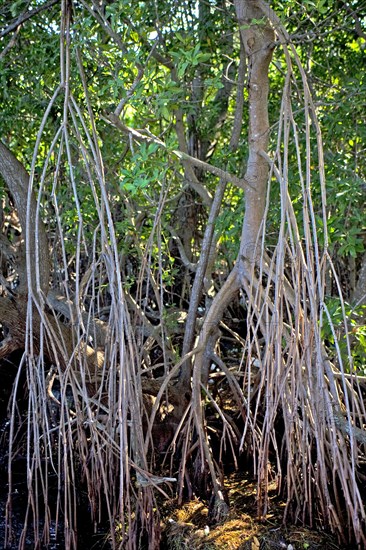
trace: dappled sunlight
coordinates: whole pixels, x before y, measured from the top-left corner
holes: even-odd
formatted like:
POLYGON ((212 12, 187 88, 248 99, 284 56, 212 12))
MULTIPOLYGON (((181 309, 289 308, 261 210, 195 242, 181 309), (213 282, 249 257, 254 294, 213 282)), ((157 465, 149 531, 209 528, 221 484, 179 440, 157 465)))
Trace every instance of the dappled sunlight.
POLYGON ((7 493, 1 502, 0 543, 9 548, 110 548, 114 550, 199 548, 257 550, 363 548, 366 543, 365 481, 366 477, 366 300, 364 114, 365 0, 334 6, 330 2, 242 0, 137 2, 93 0, 11 0, 0 5, 0 371, 0 476, 7 493))

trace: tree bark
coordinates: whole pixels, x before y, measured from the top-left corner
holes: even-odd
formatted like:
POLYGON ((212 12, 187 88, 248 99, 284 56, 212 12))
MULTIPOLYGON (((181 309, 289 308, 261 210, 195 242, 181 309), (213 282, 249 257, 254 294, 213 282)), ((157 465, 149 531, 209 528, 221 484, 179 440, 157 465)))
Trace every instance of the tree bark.
MULTIPOLYGON (((20 281, 19 285, 10 297, 0 297, 0 320, 6 331, 5 337, 0 344, 0 358, 6 357, 11 352, 18 349, 25 349, 27 326, 27 295, 29 290, 30 278, 33 292, 42 291, 47 298, 48 305, 57 312, 61 313, 70 320, 72 316, 72 304, 65 303, 65 299, 52 291, 48 292, 50 281, 50 263, 47 233, 39 212, 36 199, 33 192, 29 192, 29 177, 23 166, 0 140, 0 173, 3 178, 14 201, 25 240, 28 235, 29 243, 25 245, 29 257, 30 275, 26 270, 24 259, 19 252, 15 261, 20 281), (39 289, 36 280, 37 269, 39 273, 39 289)), ((48 337, 45 352, 49 360, 63 368, 66 367, 71 357, 85 357, 86 362, 89 367, 101 367, 104 359, 103 354, 82 343, 75 351, 76 345, 73 328, 58 322, 54 315, 45 311, 40 314, 36 306, 32 308, 32 347, 33 353, 38 354, 40 350, 41 332, 43 326, 48 337)), ((103 322, 96 320, 91 322, 86 318, 90 332, 97 336, 98 345, 103 347, 107 337, 107 328, 103 322)), ((13 253, 13 248, 9 246, 9 253, 13 253)))
MULTIPOLYGON (((46 293, 49 285, 50 267, 48 243, 47 235, 44 225, 37 212, 37 202, 33 193, 30 194, 28 205, 29 176, 23 166, 16 158, 10 150, 0 141, 0 173, 4 180, 10 193, 14 200, 22 230, 22 235, 26 240, 27 232, 27 220, 29 220, 29 242, 24 242, 28 251, 31 269, 32 281, 32 288, 35 288, 35 274, 39 269, 39 282, 40 290, 46 293)), ((25 270, 19 273, 20 284, 19 291, 25 291, 29 283, 25 270)))
MULTIPOLYGON (((253 270, 254 265, 259 261, 262 241, 263 220, 265 211, 268 171, 268 164, 261 154, 268 149, 268 133, 269 129, 268 108, 268 99, 269 85, 268 70, 274 47, 274 33, 268 21, 261 24, 252 23, 263 20, 263 12, 255 1, 236 0, 235 5, 241 35, 248 61, 249 117, 249 129, 248 133, 249 151, 245 181, 249 184, 246 188, 245 197, 245 208, 239 254, 232 272, 214 300, 205 320, 200 336, 199 348, 204 349, 211 335, 215 331, 224 311, 241 287, 250 287, 252 282, 253 270)), ((196 357, 195 368, 202 372, 206 369, 202 362, 204 355, 201 351, 196 357)), ((201 374, 196 378, 201 381, 201 374)))
POLYGON ((366 305, 366 253, 363 257, 357 281, 357 283, 352 296, 352 301, 354 305, 366 305))
MULTIPOLYGON (((200 438, 201 458, 202 463, 206 462, 211 472, 216 468, 212 463, 206 432, 201 428, 205 425, 201 394, 201 384, 205 382, 214 347, 219 333, 217 328, 225 310, 242 286, 251 301, 251 289, 254 277, 253 268, 260 259, 263 225, 265 210, 268 173, 268 166, 261 154, 267 151, 269 126, 268 111, 268 99, 269 83, 268 70, 274 47, 274 33, 268 20, 263 18, 264 14, 257 1, 247 0, 235 0, 235 6, 241 37, 248 60, 249 118, 248 142, 249 146, 248 162, 245 178, 247 185, 245 193, 245 208, 239 254, 235 265, 228 278, 214 299, 203 324, 199 338, 192 376, 192 405, 194 422, 200 438)), ((214 486, 215 500, 214 508, 223 506, 221 489, 218 482, 214 486)))

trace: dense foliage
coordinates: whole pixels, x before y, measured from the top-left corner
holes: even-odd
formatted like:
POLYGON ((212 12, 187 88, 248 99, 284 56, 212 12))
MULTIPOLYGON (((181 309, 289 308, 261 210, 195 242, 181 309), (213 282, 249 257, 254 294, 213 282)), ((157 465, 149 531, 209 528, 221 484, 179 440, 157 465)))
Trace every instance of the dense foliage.
MULTIPOLYGON (((31 291, 24 331, 29 336, 40 318, 34 353, 28 337, 20 347, 28 361, 35 361, 47 380, 53 377, 51 364, 56 364, 60 388, 57 400, 68 418, 60 433, 76 441, 67 426, 78 418, 75 456, 85 476, 93 512, 106 505, 113 546, 132 544, 132 533, 153 532, 156 486, 135 495, 129 472, 155 471, 165 450, 171 449, 171 469, 177 472, 179 499, 200 492, 220 494, 218 478, 223 447, 231 445, 230 466, 244 453, 247 466, 258 459, 258 511, 265 514, 268 482, 267 460, 276 464, 279 488, 288 497, 286 513, 294 519, 314 524, 315 509, 335 500, 340 514, 339 494, 346 489, 338 478, 332 489, 324 473, 332 444, 346 440, 353 467, 364 454, 365 439, 348 427, 362 431, 366 420, 361 390, 346 390, 346 384, 362 383, 366 370, 366 219, 365 204, 366 174, 364 109, 366 97, 366 1, 272 1, 271 9, 262 2, 193 1, 1 0, 0 15, 0 139, 30 173, 31 190, 36 202, 48 239, 47 261, 50 269, 48 288, 42 288, 37 263, 27 249, 27 282, 31 291), (268 109, 269 127, 260 155, 255 149, 253 90, 251 80, 250 34, 254 28, 256 41, 272 35, 268 103, 265 88, 258 91, 259 119, 268 109), (336 385, 323 392, 339 399, 339 410, 347 415, 348 432, 336 413, 319 411, 328 448, 321 451, 313 414, 306 408, 316 374, 310 374, 311 361, 318 369, 321 355, 331 361, 336 385), (245 244, 246 219, 251 215, 248 195, 267 180, 258 230, 245 244), (103 372, 89 362, 72 370, 73 361, 81 359, 80 343, 93 354, 102 353, 103 372), (216 436, 200 439, 199 422, 206 429, 206 421, 221 438, 219 455, 209 462, 216 436), (110 449, 100 434, 83 432, 85 420, 103 423, 110 449), (311 502, 292 487, 290 463, 299 468, 292 485, 305 483, 311 502), (109 327, 109 336, 101 342, 93 318, 109 327), (313 450, 297 455, 290 427, 305 447, 313 450), (62 295, 69 311, 47 296, 48 289, 62 295), (358 420, 351 419, 348 399, 355 398, 358 420), (143 418, 135 435, 129 432, 133 416, 143 418), (174 385, 177 379, 182 403, 174 403, 174 385), (169 425, 170 398, 178 414, 169 425), (227 289, 236 268, 240 282, 227 289), (199 356, 201 342, 203 358, 191 363, 192 349, 199 356), (280 450, 281 429, 287 433, 285 449, 280 450), (147 393, 157 405, 146 405, 142 393, 147 393), (72 408, 66 399, 69 386, 73 388, 72 408), (302 390, 293 388, 310 372, 302 390), (120 473, 120 487, 113 477, 113 468, 120 473), (155 415, 163 429, 163 436, 154 425, 155 415), (65 327, 73 329, 69 342, 65 327), (53 314, 58 328, 47 316, 53 314), (269 454, 258 458, 265 447, 269 454)), ((17 201, 1 169, 2 235, 9 242, 2 255, 40 229, 35 219, 23 227, 17 201)), ((22 287, 22 272, 5 258, 0 281, 4 300, 22 287)), ((351 512, 344 540, 364 540, 356 512, 351 512)), ((65 442, 63 473, 77 471, 65 442)), ((54 400, 56 388, 45 386, 40 375, 39 387, 54 400)), ((332 514, 323 525, 342 532, 332 514)), ((38 410, 47 432, 49 412, 38 410)), ((28 426, 28 446, 38 438, 28 426)), ((35 462, 40 470, 45 445, 35 462)), ((222 519, 216 508, 213 517, 222 519)))
MULTIPOLYGON (((177 113, 184 121, 189 153, 216 166, 239 173, 243 171, 246 160, 246 109, 243 113, 243 128, 239 146, 234 152, 229 142, 235 107, 235 81, 239 56, 239 37, 232 32, 235 16, 233 6, 218 2, 210 5, 187 2, 178 8, 174 3, 154 4, 147 1, 131 7, 128 2, 107 2, 101 5, 81 2, 73 5, 70 91, 83 114, 87 117, 79 66, 75 56, 79 56, 85 75, 90 104, 95 116, 121 250, 131 240, 124 237, 134 234, 134 254, 140 257, 154 224, 154 206, 167 193, 170 208, 164 208, 160 222, 164 236, 161 245, 168 256, 172 238, 169 226, 181 231, 184 249, 188 259, 193 261, 199 252, 207 206, 197 194, 186 188, 178 159, 171 151, 179 148, 175 122, 177 113), (108 114, 114 111, 121 102, 124 124, 146 130, 159 137, 165 145, 143 142, 131 146, 129 138, 108 124, 108 114), (137 211, 139 226, 137 231, 132 219, 137 211), (190 220, 189 231, 184 222, 190 220)), ((365 129, 362 121, 365 93, 364 71, 365 57, 362 6, 350 4, 321 2, 281 2, 272 6, 278 11, 305 66, 322 128, 324 143, 329 213, 328 230, 331 254, 347 300, 351 300, 364 250, 364 153, 362 149, 365 129)), ((1 133, 29 168, 36 137, 45 110, 59 82, 59 5, 55 4, 24 23, 12 46, 1 58, 1 133)), ((242 209, 242 194, 229 186, 226 192, 225 206, 218 220, 220 236, 219 256, 224 264, 232 265, 237 252, 241 225, 235 222, 242 209)), ((285 63, 282 50, 277 48, 271 70, 270 116, 272 125, 271 138, 275 147, 281 91, 285 75, 285 63)), ((75 200, 64 200, 68 193, 62 179, 69 176, 66 168, 59 174, 58 191, 63 208, 59 213, 68 232, 68 253, 72 256, 77 214, 75 200)), ((38 175, 62 116, 64 99, 59 95, 52 107, 42 135, 38 158, 38 175)), ((83 175, 77 165, 81 155, 77 143, 78 137, 71 132, 75 147, 71 154, 75 165, 78 197, 91 230, 96 217, 87 189, 83 190, 83 175)), ((1 12, 3 34, 24 12, 27 2, 5 2, 1 12)), ((280 204, 277 189, 273 185, 268 223, 274 234, 278 225, 280 204)), ((290 193, 301 217, 301 184, 290 175, 290 193)), ((216 177, 201 171, 199 175, 209 195, 213 193, 216 177)), ((52 189, 52 165, 58 161, 54 151, 45 182, 52 189)), ((313 199, 321 201, 315 172, 313 178, 313 199)), ((328 281, 327 294, 338 294, 334 282, 328 281)), ((55 229, 55 216, 47 211, 51 231, 55 229)), ((14 37, 10 33, 3 37, 4 49, 14 37)), ((294 97, 293 110, 301 110, 301 89, 298 104, 294 97)), ((170 261, 179 263, 182 259, 170 257, 170 261)), ((316 153, 317 144, 314 139, 311 145, 316 153)), ((248 100, 244 85, 244 101, 248 100)))

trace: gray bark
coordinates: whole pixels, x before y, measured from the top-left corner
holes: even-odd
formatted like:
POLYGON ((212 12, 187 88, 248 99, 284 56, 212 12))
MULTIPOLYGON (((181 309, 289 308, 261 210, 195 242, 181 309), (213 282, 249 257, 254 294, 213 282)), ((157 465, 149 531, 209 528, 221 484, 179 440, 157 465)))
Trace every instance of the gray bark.
POLYGON ((352 301, 354 305, 366 305, 366 253, 363 257, 358 277, 357 283, 352 296, 352 301))
MULTIPOLYGON (((49 285, 50 268, 48 242, 46 231, 43 223, 41 219, 37 219, 37 203, 33 192, 28 203, 29 176, 23 166, 6 146, 0 140, 0 173, 15 203, 24 238, 26 238, 27 230, 27 222, 29 231, 29 242, 25 244, 28 251, 32 277, 32 288, 35 288, 35 275, 38 261, 40 289, 46 293, 49 285)), ((28 283, 25 271, 19 274, 20 282, 20 290, 26 289, 28 283)))

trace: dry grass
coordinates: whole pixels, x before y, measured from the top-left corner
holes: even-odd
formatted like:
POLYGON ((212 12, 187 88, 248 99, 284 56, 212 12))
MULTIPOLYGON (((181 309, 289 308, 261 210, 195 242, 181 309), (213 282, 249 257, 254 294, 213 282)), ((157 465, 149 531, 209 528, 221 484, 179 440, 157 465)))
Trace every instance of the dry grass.
POLYGON ((269 490, 270 496, 270 511, 265 519, 259 520, 256 516, 256 484, 241 475, 233 474, 226 479, 225 485, 228 490, 228 496, 230 503, 230 513, 228 518, 220 524, 209 527, 208 508, 203 502, 196 498, 180 507, 175 506, 173 501, 165 506, 165 513, 162 523, 164 535, 164 546, 169 550, 197 549, 204 550, 278 550, 284 549, 295 550, 338 550, 342 548, 336 542, 334 536, 304 527, 292 526, 283 527, 282 522, 283 512, 285 504, 277 495, 275 487, 269 490))

